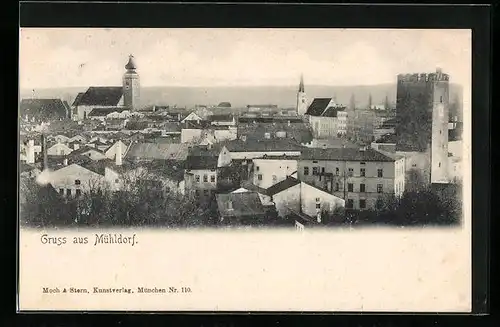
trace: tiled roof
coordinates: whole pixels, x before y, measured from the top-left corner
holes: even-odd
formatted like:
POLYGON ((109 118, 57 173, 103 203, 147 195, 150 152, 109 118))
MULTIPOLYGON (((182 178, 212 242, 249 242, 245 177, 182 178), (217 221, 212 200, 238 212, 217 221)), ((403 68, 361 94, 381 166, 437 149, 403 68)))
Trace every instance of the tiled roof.
POLYGON ((212 121, 227 122, 231 122, 233 119, 233 115, 229 114, 215 114, 207 117, 208 120, 212 121))
POLYGON ((339 111, 343 111, 347 108, 343 107, 337 106, 338 107, 330 106, 323 112, 321 116, 326 117, 337 117, 338 110, 339 111))
POLYGON ((23 116, 27 115, 36 117, 40 119, 53 119, 66 118, 68 115, 67 108, 61 99, 22 99, 20 106, 20 115, 23 116))
POLYGON ((313 137, 311 131, 306 124, 302 123, 298 123, 290 124, 290 126, 286 123, 263 123, 251 124, 244 126, 239 125, 238 130, 238 134, 246 136, 247 140, 254 139, 252 140, 264 139, 266 133, 270 133, 270 137, 276 137, 276 132, 286 132, 286 139, 298 141, 296 142, 301 143, 308 143, 312 141, 313 137))
POLYGON ((123 94, 123 91, 122 87, 91 87, 78 99, 77 105, 102 106, 117 106, 123 94))
POLYGON ((241 186, 241 188, 247 189, 247 190, 265 195, 268 195, 268 190, 260 187, 256 185, 249 181, 242 181, 241 186))
POLYGON ((288 176, 286 179, 273 185, 266 190, 266 194, 270 196, 277 194, 289 188, 299 184, 301 183, 298 179, 288 176))
POLYGON ((216 169, 218 164, 218 157, 216 156, 193 155, 192 155, 188 155, 187 159, 186 160, 186 169, 216 169))
POLYGON ((184 180, 184 166, 176 164, 175 165, 163 160, 155 160, 145 163, 141 163, 139 167, 147 169, 149 173, 154 174, 160 177, 164 177, 177 182, 184 180))
POLYGON ((306 112, 306 115, 316 116, 320 116, 325 110, 332 99, 333 98, 315 98, 309 106, 306 112))
POLYGON ((99 117, 106 116, 111 113, 114 112, 119 112, 119 113, 125 110, 125 108, 109 107, 107 108, 96 108, 92 109, 88 115, 90 117, 99 117))
POLYGON ((395 160, 375 150, 369 148, 363 151, 359 149, 347 148, 328 148, 324 149, 314 148, 307 148, 302 151, 301 160, 330 160, 353 161, 368 161, 391 162, 395 160))
MULTIPOLYGON (((104 154, 104 152, 96 148, 88 146, 83 146, 76 150, 73 150, 70 155, 80 155, 88 151, 94 151, 98 152, 102 154, 104 154)), ((94 144, 96 144, 95 142, 94 144)))
POLYGON ((229 217, 227 216, 236 217, 262 215, 266 213, 265 209, 261 202, 258 194, 254 192, 245 192, 241 193, 216 194, 216 198, 219 212, 221 216, 229 217), (230 201, 232 205, 232 210, 227 206, 230 201))
POLYGON ((162 143, 134 143, 130 148, 126 155, 127 158, 131 158, 150 160, 156 159, 163 160, 179 160, 183 161, 187 159, 188 153, 188 144, 162 143))
POLYGON ((239 139, 224 143, 229 151, 236 152, 243 152, 266 151, 300 151, 305 148, 298 143, 288 139, 267 139, 257 140, 247 139, 245 142, 239 139))

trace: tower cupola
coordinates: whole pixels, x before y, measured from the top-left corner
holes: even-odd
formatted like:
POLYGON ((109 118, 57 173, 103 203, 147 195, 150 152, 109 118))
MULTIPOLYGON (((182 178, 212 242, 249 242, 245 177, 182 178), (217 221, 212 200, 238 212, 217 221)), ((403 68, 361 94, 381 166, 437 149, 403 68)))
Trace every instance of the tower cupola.
POLYGON ((125 69, 129 72, 135 72, 136 68, 135 59, 134 61, 134 57, 131 53, 131 55, 129 55, 129 60, 127 64, 125 65, 125 69))

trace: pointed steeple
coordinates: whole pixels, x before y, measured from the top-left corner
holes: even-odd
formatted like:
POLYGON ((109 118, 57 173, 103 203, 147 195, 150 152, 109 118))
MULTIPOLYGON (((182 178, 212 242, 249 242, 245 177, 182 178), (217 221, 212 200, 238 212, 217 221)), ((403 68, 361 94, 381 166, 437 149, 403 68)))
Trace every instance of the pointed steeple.
POLYGON ((136 70, 136 65, 134 59, 134 57, 131 53, 129 56, 129 60, 125 67, 128 71, 132 71, 136 70))
POLYGON ((304 88, 303 75, 301 74, 300 82, 299 87, 298 93, 299 92, 305 92, 304 88))

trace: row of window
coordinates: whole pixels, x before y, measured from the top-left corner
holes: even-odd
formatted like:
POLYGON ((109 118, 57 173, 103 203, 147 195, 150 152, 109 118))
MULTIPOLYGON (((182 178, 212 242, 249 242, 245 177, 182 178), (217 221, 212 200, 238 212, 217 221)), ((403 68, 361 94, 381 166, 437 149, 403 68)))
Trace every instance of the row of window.
MULTIPOLYGON (((350 192, 354 192, 354 184, 352 183, 348 183, 347 186, 347 191, 350 192)), ((366 192, 366 185, 362 183, 361 183, 359 188, 359 192, 362 193, 366 192)), ((383 193, 383 184, 377 184, 377 193, 383 193)), ((339 183, 336 183, 335 186, 335 191, 339 191, 339 183)))
POLYGON ((211 192, 210 190, 206 189, 204 190, 202 191, 204 192, 200 192, 200 190, 194 190, 194 194, 197 196, 203 195, 204 196, 210 196, 211 192))
MULTIPOLYGON (((320 167, 312 167, 312 175, 318 175, 320 171, 320 167)), ((364 168, 360 168, 359 175, 361 177, 366 177, 366 169, 364 168)), ((348 171, 347 176, 349 177, 353 177, 354 175, 354 169, 352 168, 348 168, 348 171)), ((383 169, 379 168, 378 170, 377 168, 377 177, 382 178, 383 176, 383 169)), ((303 171, 305 175, 309 175, 310 169, 309 171, 309 167, 305 166, 303 171)), ((337 166, 335 169, 335 175, 338 176, 340 175, 340 170, 337 166)), ((321 174, 325 173, 325 167, 321 167, 321 174)))
MULTIPOLYGON (((346 204, 346 208, 351 209, 355 208, 354 207, 354 199, 348 199, 346 204)), ((359 199, 359 208, 361 209, 365 209, 367 204, 366 201, 366 199, 359 199)), ((376 207, 377 209, 381 209, 383 206, 383 202, 381 199, 377 199, 376 202, 376 207)))
MULTIPOLYGON (((211 183, 215 183, 216 179, 216 176, 214 175, 210 175, 210 181, 211 183)), ((203 182, 206 183, 207 183, 209 178, 207 174, 206 174, 204 175, 203 176, 203 182)), ((200 175, 195 175, 195 177, 196 183, 200 183, 200 175)))
MULTIPOLYGON (((66 189, 66 196, 71 196, 72 194, 72 189, 66 189)), ((76 189, 75 192, 76 197, 81 196, 81 191, 80 189, 76 189)), ((65 190, 64 188, 60 188, 59 190, 59 194, 63 195, 65 194, 65 190)))

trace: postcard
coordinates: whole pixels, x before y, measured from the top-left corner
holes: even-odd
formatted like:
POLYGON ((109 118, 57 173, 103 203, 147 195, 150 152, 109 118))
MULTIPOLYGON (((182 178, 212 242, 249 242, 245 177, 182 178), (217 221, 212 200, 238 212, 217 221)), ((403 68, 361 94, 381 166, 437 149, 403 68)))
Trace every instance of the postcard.
POLYGON ((20 28, 19 73, 19 311, 27 311, 326 312, 470 312, 472 304, 471 249, 471 48, 471 30, 419 29, 263 29, 20 28))

